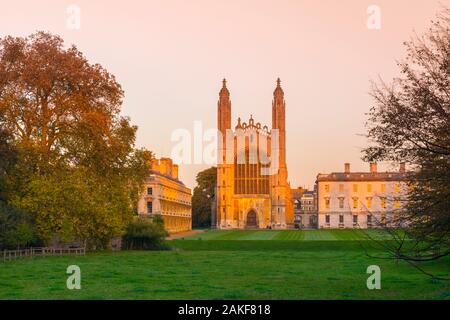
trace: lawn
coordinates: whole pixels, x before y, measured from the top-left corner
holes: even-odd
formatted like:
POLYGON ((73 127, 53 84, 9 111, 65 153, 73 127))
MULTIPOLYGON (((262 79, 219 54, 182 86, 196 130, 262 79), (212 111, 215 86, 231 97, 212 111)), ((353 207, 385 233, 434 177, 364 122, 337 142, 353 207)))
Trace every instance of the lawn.
POLYGON ((389 235, 387 233, 380 230, 373 229, 367 230, 347 230, 343 229, 341 230, 210 230, 203 233, 185 237, 186 240, 268 240, 304 240, 308 241, 327 240, 335 241, 338 240, 362 240, 373 239, 382 240, 389 239, 389 235))
MULTIPOLYGON (((356 241, 362 238, 360 232, 343 230, 318 230, 314 231, 210 231, 184 239, 168 241, 176 249, 169 251, 132 251, 92 253, 79 257, 49 257, 0 263, 0 299, 450 299, 450 287, 448 282, 432 280, 406 263, 368 257, 365 252, 375 255, 383 254, 366 241, 356 241), (368 290, 366 286, 366 267, 373 264, 381 266, 381 290, 368 290), (81 268, 81 290, 67 290, 66 285, 66 268, 74 263, 81 268)), ((449 274, 450 258, 423 265, 427 271, 440 275, 449 274)))

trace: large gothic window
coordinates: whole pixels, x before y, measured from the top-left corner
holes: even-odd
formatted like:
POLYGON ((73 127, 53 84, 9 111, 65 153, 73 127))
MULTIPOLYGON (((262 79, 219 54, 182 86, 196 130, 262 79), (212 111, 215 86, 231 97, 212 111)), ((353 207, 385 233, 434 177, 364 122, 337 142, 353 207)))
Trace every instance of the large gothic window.
POLYGON ((261 175, 261 169, 270 165, 262 165, 259 161, 255 164, 249 163, 248 156, 248 151, 246 151, 245 161, 244 165, 237 162, 237 157, 235 157, 234 184, 235 194, 269 194, 269 175, 261 175))

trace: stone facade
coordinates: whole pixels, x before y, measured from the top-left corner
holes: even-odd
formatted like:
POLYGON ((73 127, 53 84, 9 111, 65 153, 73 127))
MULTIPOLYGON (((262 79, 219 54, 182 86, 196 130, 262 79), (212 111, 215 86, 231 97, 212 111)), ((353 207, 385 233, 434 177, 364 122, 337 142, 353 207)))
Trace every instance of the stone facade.
POLYGON ((328 174, 320 174, 317 176, 318 202, 318 228, 368 228, 380 226, 396 220, 401 213, 406 200, 407 190, 405 165, 401 163, 399 172, 377 172, 377 166, 374 162, 370 166, 370 172, 350 172, 350 164, 346 163, 344 172, 336 172, 328 174))
POLYGON ((267 127, 255 122, 252 115, 247 123, 238 118, 237 125, 231 131, 231 103, 230 96, 225 79, 219 94, 218 109, 218 131, 219 129, 216 204, 216 215, 213 219, 216 227, 221 229, 234 228, 285 228, 293 226, 293 204, 289 185, 287 181, 286 150, 285 107, 284 93, 278 79, 272 104, 272 131, 267 127), (262 159, 261 153, 269 157, 273 154, 278 156, 268 162, 262 159), (278 168, 270 174, 267 173, 269 169, 274 167, 278 168), (278 143, 272 145, 272 139, 276 138, 278 143))
POLYGON ((150 174, 147 178, 144 191, 138 203, 138 213, 141 215, 155 215, 160 214, 164 221, 165 228, 169 233, 173 233, 190 230, 192 229, 191 190, 184 185, 178 178, 178 165, 172 163, 172 159, 167 158, 152 161, 152 167, 150 174))
POLYGON ((292 189, 292 194, 294 201, 294 224, 295 228, 304 229, 313 229, 317 228, 317 198, 315 190, 313 191, 307 190, 302 188, 292 189))

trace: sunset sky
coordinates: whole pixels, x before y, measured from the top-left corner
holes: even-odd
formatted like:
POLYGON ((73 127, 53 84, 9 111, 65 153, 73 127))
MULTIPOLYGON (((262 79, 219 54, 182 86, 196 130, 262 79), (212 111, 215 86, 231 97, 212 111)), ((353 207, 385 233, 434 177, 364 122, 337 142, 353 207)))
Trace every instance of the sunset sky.
MULTIPOLYGON (((233 127, 238 116, 246 120, 252 113, 254 120, 271 126, 271 100, 277 77, 281 78, 286 100, 287 162, 291 186, 312 187, 317 174, 343 170, 344 162, 351 162, 353 170, 368 170, 368 164, 362 163, 360 150, 366 145, 364 124, 373 99, 369 96, 370 80, 380 77, 388 81, 399 73, 395 61, 406 56, 402 43, 414 34, 424 32, 442 5, 450 5, 449 0, 347 0, 339 1, 309 0, 195 1, 150 0, 108 1, 17 0, 11 1, 0 0, 0 38, 7 35, 24 36, 39 30, 49 31, 62 36, 67 44, 75 44, 92 63, 99 63, 115 75, 125 92, 122 114, 131 117, 132 122, 139 126, 137 144, 155 152, 157 157, 170 156, 173 145, 171 135, 174 130, 184 128, 193 131, 194 120, 202 121, 204 129, 216 128, 217 101, 222 79, 227 78, 232 101, 233 127), (367 7, 373 4, 381 8, 381 30, 367 29, 367 7), (70 30, 67 26, 67 7, 72 4, 81 8, 80 30, 70 30)), ((194 187, 196 174, 208 165, 181 165, 180 177, 190 187, 194 187)), ((387 166, 379 166, 383 171, 387 166)))

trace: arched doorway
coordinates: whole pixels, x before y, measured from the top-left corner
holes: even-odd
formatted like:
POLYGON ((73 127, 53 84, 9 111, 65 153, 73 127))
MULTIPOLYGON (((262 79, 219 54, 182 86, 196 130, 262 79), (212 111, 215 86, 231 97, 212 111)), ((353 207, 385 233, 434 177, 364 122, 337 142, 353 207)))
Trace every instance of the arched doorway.
POLYGON ((254 210, 250 210, 247 214, 246 227, 249 228, 256 228, 258 227, 257 218, 257 214, 254 210))

